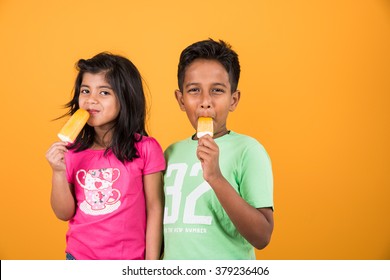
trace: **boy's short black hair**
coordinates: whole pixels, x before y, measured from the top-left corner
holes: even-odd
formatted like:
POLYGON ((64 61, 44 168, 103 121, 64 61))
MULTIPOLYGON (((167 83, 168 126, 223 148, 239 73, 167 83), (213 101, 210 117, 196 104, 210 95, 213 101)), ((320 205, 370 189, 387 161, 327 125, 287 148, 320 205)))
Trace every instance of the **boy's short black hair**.
POLYGON ((221 63, 224 67, 228 73, 231 86, 232 93, 236 91, 237 89, 240 73, 240 66, 238 56, 236 52, 232 50, 231 45, 221 40, 218 42, 211 39, 207 39, 209 40, 200 41, 193 44, 184 49, 181 54, 179 63, 178 68, 178 84, 180 91, 183 91, 183 87, 184 77, 186 69, 194 60, 199 59, 204 59, 215 60, 221 63))

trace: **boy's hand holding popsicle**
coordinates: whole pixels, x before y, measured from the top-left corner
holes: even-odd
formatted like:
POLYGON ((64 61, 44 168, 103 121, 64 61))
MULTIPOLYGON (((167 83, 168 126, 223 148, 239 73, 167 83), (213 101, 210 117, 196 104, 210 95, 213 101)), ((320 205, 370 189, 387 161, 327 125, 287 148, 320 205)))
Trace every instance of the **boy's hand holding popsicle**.
POLYGON ((208 182, 213 179, 222 177, 219 165, 219 149, 216 143, 212 138, 214 133, 213 130, 213 122, 212 118, 208 117, 200 117, 198 120, 197 133, 198 141, 197 156, 201 163, 203 171, 203 175, 204 179, 208 182))

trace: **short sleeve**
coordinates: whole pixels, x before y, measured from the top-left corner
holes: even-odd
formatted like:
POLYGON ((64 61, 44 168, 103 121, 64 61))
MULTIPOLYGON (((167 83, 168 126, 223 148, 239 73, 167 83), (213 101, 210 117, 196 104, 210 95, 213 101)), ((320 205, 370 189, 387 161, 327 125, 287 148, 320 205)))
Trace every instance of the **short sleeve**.
POLYGON ((157 172, 164 171, 166 166, 163 151, 160 145, 157 140, 152 137, 143 137, 142 141, 137 143, 139 151, 140 151, 140 155, 143 159, 145 163, 143 173, 144 175, 151 174, 157 172))
POLYGON ((240 188, 241 196, 251 205, 256 208, 273 207, 273 176, 271 162, 269 155, 261 144, 257 142, 254 142, 245 150, 242 156, 242 164, 241 171, 242 169, 240 188))

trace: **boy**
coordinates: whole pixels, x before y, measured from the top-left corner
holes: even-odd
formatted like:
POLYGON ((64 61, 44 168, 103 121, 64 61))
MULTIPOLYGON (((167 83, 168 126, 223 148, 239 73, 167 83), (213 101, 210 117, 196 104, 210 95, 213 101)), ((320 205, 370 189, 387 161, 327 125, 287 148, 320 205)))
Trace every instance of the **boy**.
POLYGON ((253 138, 230 131, 226 126, 228 114, 236 109, 240 99, 240 92, 237 88, 240 72, 240 67, 237 55, 226 42, 209 39, 192 44, 181 53, 178 69, 178 81, 179 89, 174 92, 181 111, 185 111, 192 126, 196 130, 199 117, 211 117, 214 129, 213 137, 207 135, 197 138, 196 134, 189 138, 171 145, 165 152, 167 167, 164 177, 165 183, 164 241, 165 245, 164 259, 255 259, 254 247, 260 249, 266 247, 270 240, 273 229, 273 178, 270 160, 264 148, 253 138))

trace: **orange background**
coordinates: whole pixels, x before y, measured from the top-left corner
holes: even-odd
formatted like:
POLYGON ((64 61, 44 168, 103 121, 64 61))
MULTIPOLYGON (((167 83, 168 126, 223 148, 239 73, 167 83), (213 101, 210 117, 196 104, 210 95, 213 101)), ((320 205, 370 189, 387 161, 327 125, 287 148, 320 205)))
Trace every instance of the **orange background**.
POLYGON ((70 98, 76 72, 73 65, 80 58, 88 58, 103 50, 127 56, 137 65, 149 88, 150 113, 148 123, 150 134, 159 140, 164 149, 172 142, 189 136, 193 132, 184 112, 180 111, 173 94, 176 84, 176 73, 179 54, 190 43, 210 37, 229 41, 240 56, 242 76, 239 86, 242 96, 238 109, 229 118, 228 128, 255 137, 265 146, 272 159, 275 182, 275 229, 270 246, 256 254, 259 259, 390 259, 390 131, 389 127, 390 83, 390 3, 386 0, 361 1, 357 0, 313 1, 309 0, 237 1, 215 0, 181 1, 74 0, 62 1, 37 0, 33 1, 0 0, 1 160, 0 259, 64 259, 65 235, 67 224, 56 219, 49 204, 51 171, 44 155, 65 120, 51 121, 65 112, 62 107, 70 98))

